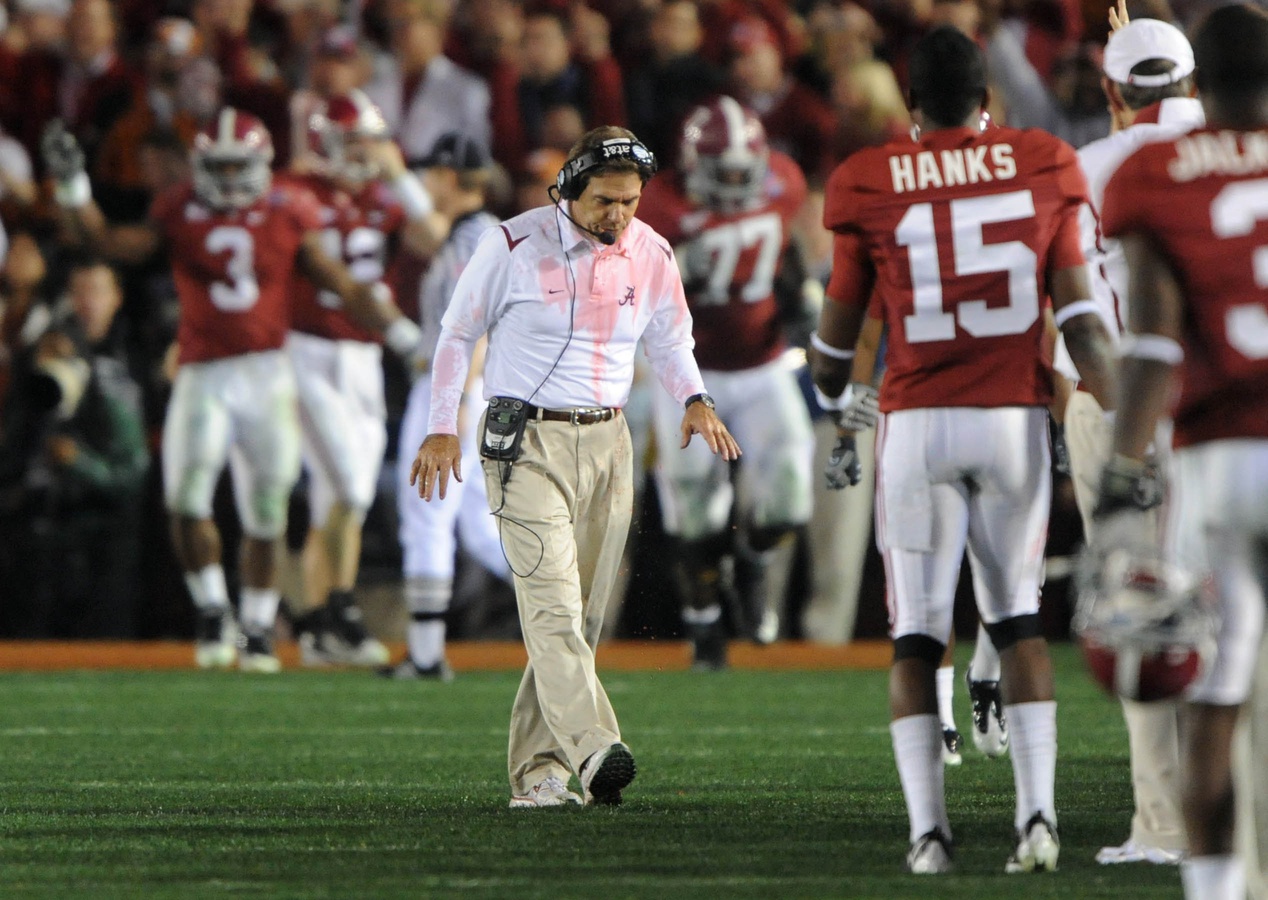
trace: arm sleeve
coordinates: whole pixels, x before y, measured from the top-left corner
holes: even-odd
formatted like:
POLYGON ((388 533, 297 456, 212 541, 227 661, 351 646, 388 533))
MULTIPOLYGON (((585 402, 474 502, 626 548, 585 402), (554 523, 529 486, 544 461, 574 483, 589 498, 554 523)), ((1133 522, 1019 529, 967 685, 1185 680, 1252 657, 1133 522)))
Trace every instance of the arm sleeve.
POLYGON ((681 403, 693 395, 705 391, 702 378, 692 352, 694 345, 692 334, 693 324, 676 262, 670 258, 664 265, 661 278, 662 290, 660 295, 662 299, 643 334, 645 353, 655 374, 668 393, 681 403))
POLYGON ((449 305, 442 319, 442 328, 432 366, 432 389, 428 433, 456 434, 458 414, 475 344, 490 329, 507 290, 511 263, 503 228, 491 228, 479 242, 471 259, 457 279, 449 305))
POLYGON ((833 240, 833 258, 832 273, 825 293, 829 299, 847 306, 868 306, 875 284, 875 270, 860 236, 852 232, 836 233, 833 240))

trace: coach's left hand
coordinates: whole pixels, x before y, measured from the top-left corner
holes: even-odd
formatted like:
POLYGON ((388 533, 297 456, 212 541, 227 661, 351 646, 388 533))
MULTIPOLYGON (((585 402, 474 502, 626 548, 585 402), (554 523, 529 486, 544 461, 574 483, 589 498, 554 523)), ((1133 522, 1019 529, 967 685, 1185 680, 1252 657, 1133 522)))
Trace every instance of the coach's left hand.
POLYGON ((427 436, 420 447, 411 468, 410 484, 417 486, 419 497, 430 503, 435 488, 441 501, 446 497, 450 474, 457 482, 462 482, 461 465, 461 451, 458 436, 450 434, 434 433, 427 436))
POLYGON ((696 402, 688 406, 683 418, 681 428, 681 448, 686 448, 693 434, 700 434, 704 439, 713 453, 719 454, 728 461, 738 459, 742 452, 737 443, 715 412, 702 402, 696 402))

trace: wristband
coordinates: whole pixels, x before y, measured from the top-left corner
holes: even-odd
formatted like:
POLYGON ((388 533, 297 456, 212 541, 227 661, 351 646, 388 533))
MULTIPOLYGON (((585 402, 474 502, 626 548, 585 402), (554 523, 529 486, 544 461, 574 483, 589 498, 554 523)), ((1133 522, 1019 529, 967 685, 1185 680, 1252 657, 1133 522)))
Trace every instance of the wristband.
POLYGON ((92 191, 90 179, 85 172, 81 171, 68 180, 60 180, 55 183, 54 190, 54 198, 59 206, 69 209, 78 209, 87 205, 92 199, 92 191))
POLYGON ((435 208, 433 200, 428 191, 417 176, 406 170, 392 181, 391 185, 408 219, 414 221, 424 218, 433 212, 435 208))
POLYGON ((843 350, 826 343, 819 335, 817 331, 811 333, 809 341, 812 347, 824 355, 830 358, 843 361, 848 361, 853 359, 855 355, 854 350, 843 350))
POLYGON ((1155 361, 1169 365, 1175 366, 1183 362, 1184 352, 1180 343, 1173 339, 1162 335, 1144 333, 1125 336, 1120 346, 1120 356, 1155 361))
POLYGON ((422 340, 422 332, 418 325, 407 317, 403 315, 394 320, 384 331, 384 342, 393 352, 403 359, 409 360, 417 350, 422 340))

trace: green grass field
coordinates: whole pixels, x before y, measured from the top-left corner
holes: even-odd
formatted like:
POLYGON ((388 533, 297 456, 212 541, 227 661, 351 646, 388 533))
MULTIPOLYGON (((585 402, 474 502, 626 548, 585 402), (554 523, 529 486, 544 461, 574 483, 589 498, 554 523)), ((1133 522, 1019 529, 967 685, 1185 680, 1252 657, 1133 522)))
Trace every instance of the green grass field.
MULTIPOLYGON (((1060 873, 1005 877, 1001 868, 1011 848, 1012 782, 1009 763, 966 752, 964 766, 947 772, 949 800, 959 850, 957 875, 936 879, 905 876, 906 820, 889 744, 883 672, 608 673, 604 680, 641 769, 621 809, 508 810, 505 771, 506 722, 518 675, 468 672, 450 685, 383 682, 362 673, 285 673, 277 677, 175 672, 11 674, 0 677, 0 897, 117 898, 265 897, 715 898, 1164 898, 1181 896, 1175 868, 1096 866, 1095 848, 1126 837, 1130 812, 1125 733, 1116 704, 1096 691, 1069 646, 1057 648, 1060 731, 1058 801, 1063 842, 1060 873)), ((962 729, 969 727, 968 703, 961 690, 956 707, 962 729)))

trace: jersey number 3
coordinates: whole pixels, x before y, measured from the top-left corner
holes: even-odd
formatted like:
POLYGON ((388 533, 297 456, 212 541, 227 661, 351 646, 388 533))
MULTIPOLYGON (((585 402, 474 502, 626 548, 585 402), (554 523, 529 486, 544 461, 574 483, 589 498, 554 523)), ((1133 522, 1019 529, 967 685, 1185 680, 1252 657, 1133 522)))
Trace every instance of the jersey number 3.
POLYGON ((985 225, 1035 218, 1033 198, 1029 190, 949 201, 955 276, 1007 272, 1009 301, 1007 306, 989 307, 984 299, 960 300, 953 313, 944 308, 942 275, 932 203, 917 203, 907 210, 895 231, 896 244, 907 248, 913 292, 914 312, 903 319, 906 338, 909 344, 955 339, 957 322, 972 337, 992 337, 1024 333, 1040 318, 1040 307, 1036 270, 1037 258, 1033 250, 1020 240, 987 244, 982 240, 985 225))
POLYGON ((252 234, 246 229, 238 226, 217 226, 207 233, 205 241, 206 250, 213 255, 228 250, 229 254, 225 267, 226 280, 213 281, 209 289, 210 299, 216 308, 225 312, 243 312, 254 306, 259 299, 260 292, 254 264, 254 242, 252 234))
MULTIPOLYGON (((1211 216, 1213 232, 1220 239, 1243 237, 1251 234, 1260 220, 1268 218, 1268 178, 1230 184, 1222 189, 1211 204, 1211 216)), ((1232 305, 1225 313, 1225 330, 1229 345, 1248 359, 1257 360, 1268 358, 1268 312, 1262 303, 1232 305)), ((1257 288, 1268 288, 1268 246, 1259 246, 1254 249, 1252 260, 1254 282, 1257 288)))

